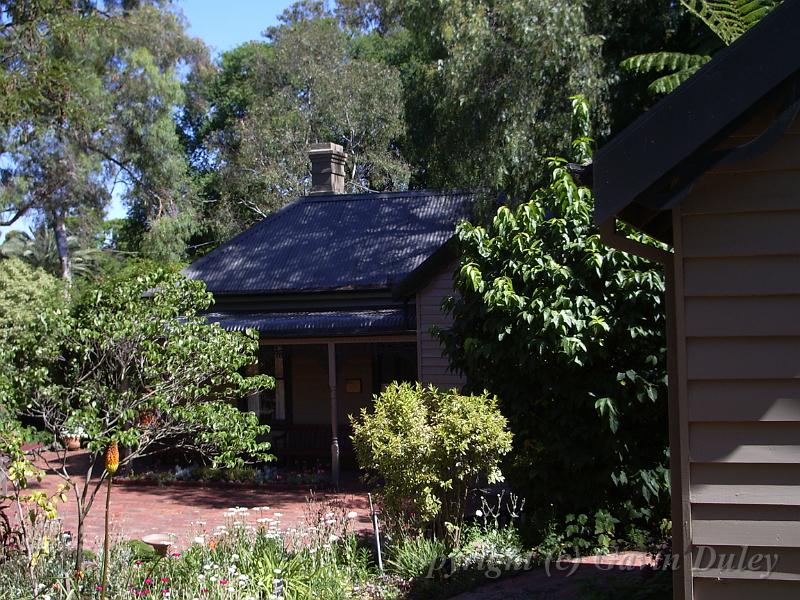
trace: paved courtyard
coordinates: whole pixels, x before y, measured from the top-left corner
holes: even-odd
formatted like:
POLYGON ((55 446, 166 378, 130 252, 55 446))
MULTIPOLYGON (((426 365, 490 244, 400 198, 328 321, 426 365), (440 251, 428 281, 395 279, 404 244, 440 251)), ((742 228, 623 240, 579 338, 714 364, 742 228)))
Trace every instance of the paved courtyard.
MULTIPOLYGON (((252 485, 217 483, 177 482, 160 486, 153 483, 115 480, 111 500, 111 518, 114 534, 128 539, 140 539, 145 535, 156 533, 174 534, 176 548, 185 548, 196 536, 213 532, 215 527, 225 524, 228 519, 224 514, 229 508, 242 507, 250 509, 248 518, 255 524, 256 519, 266 517, 279 519, 283 528, 296 526, 318 510, 329 512, 327 506, 334 505, 336 510, 355 511, 358 515, 352 522, 356 531, 371 531, 366 491, 351 477, 338 491, 320 490, 313 492, 306 486, 284 484, 252 485)), ((103 536, 105 486, 96 498, 87 521, 86 540, 87 548, 97 548, 103 536)), ((77 526, 75 492, 69 491, 66 505, 59 505, 59 514, 63 519, 63 529, 74 532, 77 526)), ((54 474, 48 473, 41 484, 36 487, 54 491, 62 479, 54 474)), ((76 453, 69 458, 76 466, 75 473, 81 472, 77 467, 82 458, 81 453, 76 453)))

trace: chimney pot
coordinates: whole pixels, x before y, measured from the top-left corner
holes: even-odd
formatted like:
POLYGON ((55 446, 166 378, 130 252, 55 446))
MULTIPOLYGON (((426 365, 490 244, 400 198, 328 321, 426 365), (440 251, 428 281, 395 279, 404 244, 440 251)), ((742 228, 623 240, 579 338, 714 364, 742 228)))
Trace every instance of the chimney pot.
POLYGON ((345 167, 346 155, 341 145, 330 143, 315 143, 310 146, 308 155, 311 162, 311 181, 312 185, 309 195, 338 194, 344 193, 345 167))

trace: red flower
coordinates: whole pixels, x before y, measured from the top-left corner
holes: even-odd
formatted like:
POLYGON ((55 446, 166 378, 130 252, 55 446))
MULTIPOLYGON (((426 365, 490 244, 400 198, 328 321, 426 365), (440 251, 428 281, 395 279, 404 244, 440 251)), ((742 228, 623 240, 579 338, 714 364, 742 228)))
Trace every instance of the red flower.
POLYGON ((162 583, 169 583, 170 579, 167 577, 162 577, 161 580, 162 583))
POLYGON ((220 579, 219 583, 222 585, 226 585, 228 582, 228 580, 226 579, 220 579))

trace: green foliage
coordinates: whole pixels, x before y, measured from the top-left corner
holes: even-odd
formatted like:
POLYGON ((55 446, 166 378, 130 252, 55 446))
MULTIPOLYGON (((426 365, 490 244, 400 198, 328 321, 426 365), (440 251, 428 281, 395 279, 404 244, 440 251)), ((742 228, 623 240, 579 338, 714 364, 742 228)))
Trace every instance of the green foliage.
POLYGON ((581 4, 558 0, 460 0, 449 2, 377 2, 384 7, 382 20, 392 23, 384 37, 390 45, 390 57, 403 74, 408 135, 403 147, 414 167, 414 186, 503 189, 514 197, 525 197, 546 175, 546 155, 568 149, 570 113, 568 97, 581 92, 592 100, 599 125, 607 124, 603 101, 608 91, 608 82, 602 77, 601 36, 591 33, 581 4))
MULTIPOLYGON (((0 348, 4 359, 0 373, 0 404, 12 415, 19 413, 37 420, 57 438, 80 432, 89 451, 89 465, 82 489, 75 488, 78 516, 78 558, 82 541, 82 525, 107 474, 102 468, 104 450, 113 442, 129 449, 119 463, 123 467, 137 458, 171 448, 187 449, 208 458, 214 465, 239 466, 249 459, 269 460, 269 444, 262 440, 268 431, 253 414, 239 411, 235 402, 247 394, 273 385, 272 378, 264 376, 246 377, 241 373, 256 360, 258 344, 256 332, 234 333, 208 323, 201 314, 213 301, 201 282, 192 281, 175 272, 160 269, 131 276, 124 268, 118 276, 98 281, 96 287, 80 295, 71 310, 51 309, 28 317, 28 325, 1 328, 6 338, 0 348)), ((65 459, 58 461, 57 474, 71 484, 74 477, 65 459)), ((14 301, 15 287, 0 285, 0 303, 14 301)), ((21 262, 3 261, 19 270, 21 262)))
MULTIPOLYGON (((299 523, 287 531, 280 527, 279 517, 261 517, 275 524, 272 528, 254 518, 265 512, 252 510, 253 516, 225 514, 227 527, 202 544, 195 543, 186 550, 163 558, 155 556, 151 547, 137 541, 123 541, 110 547, 109 579, 105 597, 111 600, 119 600, 132 597, 167 596, 183 600, 199 597, 215 600, 229 599, 267 598, 272 595, 276 578, 282 580, 285 599, 294 600, 365 598, 395 598, 397 591, 390 581, 378 575, 368 550, 359 541, 351 528, 351 518, 330 506, 325 506, 322 512, 331 516, 320 523, 315 521, 299 523)), ((0 588, 3 598, 34 600, 45 595, 53 600, 69 600, 98 597, 99 569, 94 557, 87 557, 87 565, 80 579, 76 579, 69 560, 70 549, 58 537, 53 540, 48 561, 42 561, 38 581, 28 578, 24 561, 18 558, 6 562, 0 570, 0 588), (47 591, 42 593, 38 583, 47 591)))
POLYGON ((141 248, 156 258, 173 260, 183 255, 195 196, 188 175, 187 163, 175 129, 172 111, 183 102, 176 69, 181 62, 192 62, 201 55, 201 46, 184 35, 182 21, 163 2, 81 2, 48 0, 34 3, 11 0, 0 3, 4 18, 0 39, 0 52, 13 60, 4 61, 0 70, 0 85, 6 101, 0 112, 0 153, 4 165, 0 187, 0 209, 5 225, 25 215, 33 215, 53 231, 63 278, 71 279, 69 236, 75 237, 81 221, 97 218, 110 201, 112 189, 119 184, 138 229, 141 248), (170 226, 168 235, 158 235, 159 231, 178 221, 184 228, 170 226))
POLYGON ((497 503, 491 503, 482 497, 482 509, 477 511, 474 520, 460 529, 454 545, 448 547, 440 539, 403 535, 390 540, 387 546, 386 568, 388 573, 407 581, 409 590, 408 597, 422 599, 449 598, 463 591, 473 590, 477 587, 503 576, 513 576, 521 571, 530 569, 537 558, 536 553, 527 551, 522 544, 517 527, 517 523, 523 503, 516 497, 501 493, 496 496, 497 503))
POLYGON ((400 80, 397 70, 383 62, 355 54, 347 34, 329 14, 318 5, 314 11, 290 10, 282 16, 282 24, 267 31, 267 42, 250 42, 222 55, 218 64, 193 71, 186 86, 187 109, 183 117, 186 141, 208 200, 207 237, 215 241, 227 238, 310 189, 307 153, 309 142, 339 142, 348 154, 345 188, 351 192, 405 189, 409 171, 395 144, 404 131, 400 80))
POLYGON ((576 556, 582 556, 608 553, 610 547, 617 539, 615 533, 619 520, 615 518, 606 510, 599 509, 591 520, 586 514, 575 515, 571 514, 566 515, 563 526, 556 525, 550 529, 550 534, 544 546, 548 548, 551 554, 558 556, 567 553, 576 556))
POLYGON ((386 561, 388 571, 405 579, 411 579, 425 576, 430 570, 432 565, 439 564, 449 554, 444 542, 435 538, 429 538, 419 535, 408 537, 402 537, 395 543, 390 545, 386 561))
POLYGON ((511 437, 506 428, 506 418, 498 411, 496 399, 488 395, 462 396, 454 390, 442 391, 419 384, 393 383, 375 399, 374 413, 363 408, 359 419, 352 419, 354 445, 358 461, 368 481, 379 487, 385 511, 396 518, 403 517, 419 530, 431 525, 437 535, 444 536, 448 524, 459 526, 464 516, 465 504, 469 494, 481 481, 498 482, 503 478, 499 468, 500 459, 511 450, 511 437))
MULTIPOLYGON (((779 4, 782 0, 681 0, 680 4, 691 14, 699 19, 726 45, 730 45, 779 4)), ((666 94, 671 92, 695 73, 705 64, 711 60, 711 56, 704 54, 689 54, 681 52, 656 52, 635 55, 622 61, 621 66, 624 70, 637 74, 659 72, 668 72, 652 82, 647 88, 654 94, 666 94)))
POLYGON ((0 473, 6 481, 8 492, 0 496, 0 564, 12 561, 22 564, 31 588, 36 589, 50 556, 50 546, 58 541, 57 503, 66 501, 67 486, 62 484, 53 491, 38 490, 45 472, 35 466, 22 449, 23 433, 17 423, 6 415, 0 415, 0 455, 4 460, 0 465, 0 473))
POLYGON ((132 456, 146 454, 162 443, 194 447, 226 465, 241 464, 242 454, 265 458, 268 445, 254 441, 267 430, 259 426, 254 415, 241 412, 230 402, 273 382, 267 377, 244 377, 239 371, 256 360, 257 336, 226 332, 217 325, 208 325, 199 313, 210 305, 211 297, 202 284, 172 272, 159 270, 133 278, 113 278, 81 299, 61 340, 61 360, 51 368, 52 382, 21 404, 20 409, 43 419, 46 427, 57 435, 68 424, 86 431, 88 449, 99 452, 114 440, 132 448, 132 456), (147 415, 147 423, 132 427, 147 415))
POLYGON ((653 81, 647 88, 653 93, 662 94, 669 93, 690 77, 704 65, 711 60, 711 56, 689 54, 674 52, 657 52, 659 53, 644 54, 633 56, 621 62, 622 68, 636 74, 669 71, 671 72, 653 81))
POLYGON ((754 26, 783 0, 681 0, 681 4, 692 14, 702 21, 727 45, 731 44, 748 30, 754 26))
POLYGON ((41 269, 31 267, 18 258, 0 259, 0 345, 22 337, 31 327, 35 330, 30 335, 34 338, 44 337, 45 330, 38 327, 45 327, 50 314, 65 306, 67 298, 64 286, 54 277, 41 269))
MULTIPOLYGON (((464 372, 475 389, 487 389, 501 399, 501 409, 508 418, 515 442, 511 480, 529 503, 539 526, 554 518, 608 508, 617 518, 639 508, 642 520, 650 519, 654 509, 667 510, 667 423, 663 297, 665 280, 658 265, 603 245, 593 218, 592 192, 575 184, 562 159, 552 159, 552 184, 537 191, 532 200, 514 209, 501 207, 487 227, 464 222, 457 231, 463 257, 456 278, 456 294, 446 306, 455 319, 451 330, 443 335, 452 365, 464 372)), ((575 99, 581 135, 574 143, 580 161, 586 159, 589 146, 585 104, 575 99)))
POLYGON ((38 387, 46 384, 49 379, 49 367, 56 361, 59 354, 58 333, 62 328, 64 316, 68 310, 68 299, 66 289, 61 282, 42 270, 33 268, 16 258, 0 260, 0 419, 16 415, 5 412, 24 399, 30 397, 38 387))
MULTIPOLYGON (((21 231, 12 231, 8 233, 5 240, 0 246, 0 257, 20 259, 34 267, 40 268, 53 275, 61 276, 61 264, 55 236, 50 228, 39 226, 31 234, 21 231)), ((100 248, 84 245, 77 235, 67 235, 67 247, 70 253, 72 273, 77 276, 84 276, 92 272, 103 258, 100 248)))

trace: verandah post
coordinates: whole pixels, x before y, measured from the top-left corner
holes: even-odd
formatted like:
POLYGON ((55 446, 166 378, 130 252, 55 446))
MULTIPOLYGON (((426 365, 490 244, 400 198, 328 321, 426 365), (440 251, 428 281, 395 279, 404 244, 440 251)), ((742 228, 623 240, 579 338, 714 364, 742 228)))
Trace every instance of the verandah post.
POLYGON ((331 453, 331 480, 334 485, 338 485, 339 481, 339 454, 338 431, 338 416, 337 393, 336 363, 335 344, 329 341, 328 346, 328 376, 330 391, 331 427, 332 432, 331 453))

